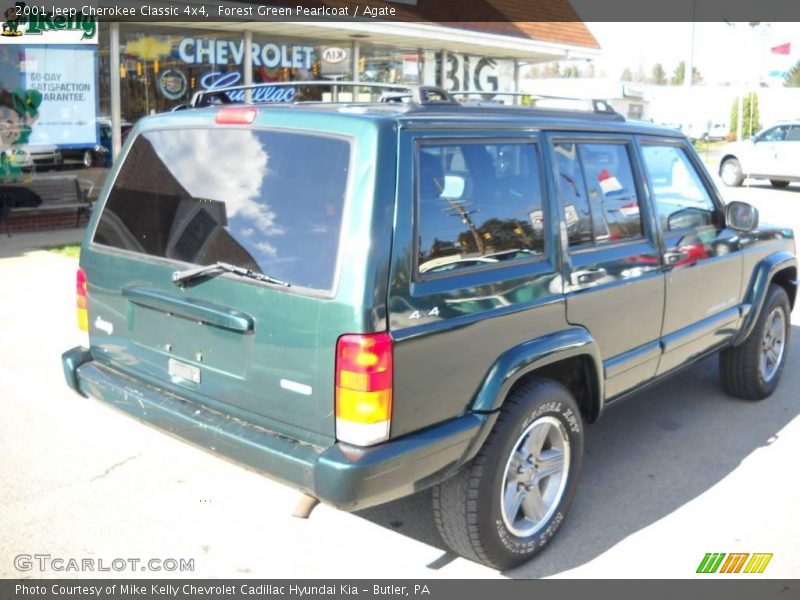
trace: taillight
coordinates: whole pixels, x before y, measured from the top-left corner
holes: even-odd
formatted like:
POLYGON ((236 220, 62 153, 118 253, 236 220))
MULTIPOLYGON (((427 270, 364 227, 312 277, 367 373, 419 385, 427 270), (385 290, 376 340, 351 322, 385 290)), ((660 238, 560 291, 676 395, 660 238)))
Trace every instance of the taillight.
POLYGON ((88 332, 87 294, 87 280, 85 271, 80 267, 77 272, 76 283, 76 292, 77 314, 78 326, 81 331, 88 332))
POLYGON ((223 108, 218 111, 215 116, 215 122, 218 124, 251 124, 255 119, 257 112, 257 108, 247 107, 233 107, 231 108, 223 108))
POLYGON ((392 341, 389 333, 342 335, 337 342, 335 383, 336 433, 338 440, 362 446, 371 445, 388 439, 390 430, 392 407, 392 341))

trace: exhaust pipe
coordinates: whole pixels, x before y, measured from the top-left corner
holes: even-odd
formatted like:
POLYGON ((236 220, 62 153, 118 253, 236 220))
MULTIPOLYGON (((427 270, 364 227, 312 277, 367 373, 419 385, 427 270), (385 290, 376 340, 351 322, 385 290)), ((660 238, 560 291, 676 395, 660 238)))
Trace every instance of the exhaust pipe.
POLYGON ((320 502, 318 498, 306 494, 302 494, 296 505, 292 517, 303 519, 308 519, 308 518, 313 510, 320 502))

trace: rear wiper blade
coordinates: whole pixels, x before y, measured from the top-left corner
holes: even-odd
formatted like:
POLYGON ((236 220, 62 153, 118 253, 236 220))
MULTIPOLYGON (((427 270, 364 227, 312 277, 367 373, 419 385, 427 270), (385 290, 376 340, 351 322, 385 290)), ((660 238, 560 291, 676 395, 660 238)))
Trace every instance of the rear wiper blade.
POLYGON ((212 264, 180 271, 175 271, 172 275, 172 282, 179 286, 186 282, 202 277, 209 276, 218 272, 228 272, 253 279, 285 287, 291 287, 290 283, 269 276, 246 268, 237 266, 222 262, 217 262, 212 264))

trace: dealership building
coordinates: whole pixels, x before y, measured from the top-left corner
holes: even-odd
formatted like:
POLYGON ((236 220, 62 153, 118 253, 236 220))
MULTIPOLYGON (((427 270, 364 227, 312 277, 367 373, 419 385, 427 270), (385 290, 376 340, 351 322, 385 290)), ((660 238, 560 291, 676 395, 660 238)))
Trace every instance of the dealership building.
MULTIPOLYGON (((99 143, 98 119, 112 122, 115 146, 119 145, 121 128, 145 115, 170 110, 189 101, 194 91, 259 82, 329 80, 440 85, 449 90, 486 92, 519 91, 521 71, 526 65, 563 59, 590 60, 600 52, 596 40, 581 21, 452 23, 447 26, 425 21, 394 22, 350 19, 319 22, 235 21, 212 23, 169 23, 100 22, 78 14, 56 27, 33 16, 19 26, 20 35, 0 37, 0 104, 13 104, 6 98, 16 90, 38 89, 43 95, 27 141, 31 144, 92 145, 99 143)), ((514 2, 497 0, 494 7, 514 2)))

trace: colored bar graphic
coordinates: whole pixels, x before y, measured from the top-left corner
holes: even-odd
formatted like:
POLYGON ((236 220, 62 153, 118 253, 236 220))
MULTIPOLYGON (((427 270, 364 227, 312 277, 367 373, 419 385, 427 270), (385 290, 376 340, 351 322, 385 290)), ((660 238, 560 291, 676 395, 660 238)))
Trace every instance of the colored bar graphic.
POLYGON ((711 555, 710 553, 706 553, 704 557, 699 565, 696 570, 697 573, 701 573, 705 572, 704 569, 711 555))
POLYGON ((696 573, 716 573, 726 553, 706 553, 703 559, 697 569, 696 573))
POLYGON ((717 558, 710 570, 711 573, 716 573, 726 554, 724 553, 720 553, 717 558))
POLYGON ((741 570, 746 560, 749 555, 748 553, 744 553, 740 555, 740 559, 737 564, 734 571, 735 573, 739 573, 741 570))
POLYGON ((720 571, 722 573, 738 573, 745 561, 749 555, 749 553, 730 553, 728 556, 720 571))
POLYGON ((773 555, 772 553, 757 553, 753 554, 745 569, 744 573, 763 573, 771 559, 773 555))
POLYGON ((709 574, 718 573, 740 573, 746 561, 747 565, 744 568, 744 573, 763 573, 771 560, 773 555, 772 553, 735 553, 727 554, 727 559, 725 559, 727 553, 706 553, 697 568, 696 572, 709 574))

